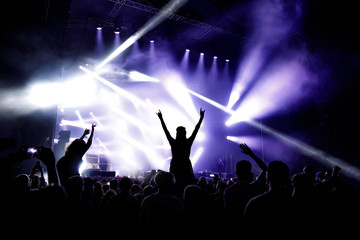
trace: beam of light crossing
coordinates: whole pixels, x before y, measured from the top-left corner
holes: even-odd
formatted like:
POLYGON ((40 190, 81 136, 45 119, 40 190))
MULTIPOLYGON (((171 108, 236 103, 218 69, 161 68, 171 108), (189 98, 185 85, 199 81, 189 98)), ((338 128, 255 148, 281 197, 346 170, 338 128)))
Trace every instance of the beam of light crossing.
POLYGON ((154 151, 154 149, 143 143, 129 136, 122 133, 118 136, 128 143, 137 149, 145 153, 148 159, 151 163, 154 166, 160 168, 159 164, 161 163, 158 161, 162 159, 156 151, 154 151))
POLYGON ((142 130, 146 130, 146 132, 153 134, 157 133, 156 132, 154 128, 148 125, 141 121, 137 118, 132 116, 133 115, 128 114, 125 112, 115 108, 116 107, 111 107, 111 110, 115 113, 120 116, 129 123, 132 124, 142 130))
POLYGON ((190 50, 188 49, 186 49, 182 59, 181 62, 181 66, 182 70, 187 71, 189 66, 189 58, 190 50))
POLYGON ((227 113, 233 115, 231 114, 235 114, 235 111, 229 108, 214 101, 199 94, 195 92, 188 89, 187 90, 188 92, 202 100, 223 111, 227 113))
POLYGON ((175 12, 187 2, 189 0, 174 0, 170 2, 164 7, 164 8, 160 10, 158 14, 149 20, 143 27, 130 37, 112 53, 104 60, 97 66, 95 70, 99 70, 101 68, 117 56, 124 51, 142 37, 161 23, 170 15, 175 12))
POLYGON ((144 101, 136 96, 121 88, 105 79, 99 76, 95 73, 81 66, 79 68, 107 86, 122 96, 126 98, 135 104, 137 104, 143 106, 147 106, 148 104, 144 101))
POLYGON ((204 147, 200 147, 198 148, 197 148, 194 154, 191 158, 192 165, 194 166, 198 160, 199 160, 201 156, 204 151, 204 147))
MULTIPOLYGON (((245 122, 254 127, 280 140, 289 146, 299 150, 302 154, 322 163, 325 163, 331 167, 335 166, 339 166, 345 174, 358 180, 360 180, 360 169, 350 164, 339 158, 330 155, 323 151, 309 145, 301 141, 286 135, 276 130, 256 121, 249 119, 245 120, 245 122)), ((229 114, 239 114, 234 111, 216 102, 201 95, 190 90, 187 90, 192 94, 197 97, 203 100, 217 108, 229 114)))
POLYGON ((198 119, 199 114, 197 109, 196 109, 191 97, 190 94, 188 94, 186 86, 182 78, 182 77, 177 74, 173 73, 168 73, 165 80, 164 85, 166 89, 170 94, 180 105, 186 112, 190 117, 193 122, 195 123, 199 120, 198 119))
POLYGON ((99 121, 97 117, 92 113, 94 112, 90 112, 89 114, 95 122, 96 122, 97 126, 102 126, 101 122, 99 121))
POLYGON ((131 81, 138 82, 161 82, 158 79, 151 77, 136 71, 130 71, 128 74, 129 77, 131 81))
POLYGON ((60 123, 60 126, 71 126, 80 128, 85 129, 88 125, 83 122, 78 121, 80 120, 76 121, 73 121, 62 119, 60 123))
POLYGON ((104 154, 108 154, 109 152, 109 151, 105 144, 101 141, 99 137, 97 137, 96 140, 103 149, 104 150, 104 154))
POLYGON ((80 113, 79 110, 76 110, 75 112, 79 120, 82 125, 85 125, 85 122, 80 113))
POLYGON ((327 163, 330 167, 337 166, 341 167, 343 172, 352 177, 360 181, 360 169, 350 164, 339 158, 332 156, 325 152, 296 139, 286 135, 280 132, 265 125, 260 123, 253 120, 249 120, 245 122, 247 122, 252 126, 262 130, 262 131, 267 133, 277 138, 282 141, 286 144, 299 150, 303 154, 311 158, 323 163, 327 163))

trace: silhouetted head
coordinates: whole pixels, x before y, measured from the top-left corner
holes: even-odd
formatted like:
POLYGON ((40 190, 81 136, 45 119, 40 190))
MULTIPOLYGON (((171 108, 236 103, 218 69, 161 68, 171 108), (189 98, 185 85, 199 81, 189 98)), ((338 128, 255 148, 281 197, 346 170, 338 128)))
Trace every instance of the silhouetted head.
POLYGON ((176 139, 182 139, 186 138, 186 131, 185 127, 181 126, 180 126, 176 128, 176 139))
POLYGON ((163 191, 164 192, 169 191, 171 187, 175 184, 175 178, 173 174, 169 172, 163 171, 159 171, 155 176, 154 180, 156 185, 159 189, 159 191, 163 191))
POLYGON ((125 194, 129 193, 130 189, 133 184, 130 178, 128 177, 122 177, 119 181, 119 188, 121 192, 125 194))
POLYGON ((75 175, 76 176, 71 176, 68 180, 68 184, 66 186, 66 190, 68 194, 73 195, 73 194, 75 195, 83 191, 84 183, 83 178, 81 176, 75 175))
POLYGON ((192 205, 195 204, 195 205, 199 204, 203 204, 203 193, 201 189, 202 188, 195 184, 191 184, 186 186, 183 192, 183 200, 186 206, 192 205))
POLYGON ((284 162, 280 161, 273 161, 268 164, 267 173, 267 181, 270 186, 271 184, 271 187, 280 187, 284 186, 289 183, 289 172, 290 174, 289 168, 284 162))
POLYGON ((26 192, 30 190, 30 179, 28 175, 26 174, 19 174, 15 179, 15 189, 20 192, 26 192))
POLYGON ((246 160, 242 160, 238 162, 237 161, 236 168, 235 172, 239 180, 246 180, 251 181, 253 177, 253 175, 251 171, 252 166, 250 162, 246 160))

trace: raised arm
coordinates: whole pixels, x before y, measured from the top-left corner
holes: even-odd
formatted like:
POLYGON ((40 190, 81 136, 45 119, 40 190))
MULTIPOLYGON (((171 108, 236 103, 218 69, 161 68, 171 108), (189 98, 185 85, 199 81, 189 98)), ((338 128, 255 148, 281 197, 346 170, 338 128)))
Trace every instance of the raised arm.
POLYGON ((251 149, 244 143, 243 143, 238 147, 240 147, 243 153, 251 157, 255 161, 262 171, 266 171, 267 167, 266 163, 255 155, 251 149))
POLYGON ((86 128, 83 133, 81 137, 78 139, 83 140, 84 138, 84 137, 90 133, 90 130, 86 128))
POLYGON ((199 130, 204 117, 205 110, 201 108, 200 109, 200 117, 198 123, 197 123, 193 132, 189 139, 191 139, 193 142, 199 130))
POLYGON ((165 123, 163 119, 161 111, 160 110, 156 113, 160 120, 162 127, 169 142, 171 142, 173 139, 169 132, 165 123))
POLYGON ((44 163, 47 169, 48 175, 48 179, 49 185, 53 185, 60 186, 60 182, 57 170, 55 161, 55 157, 51 149, 49 148, 44 147, 40 147, 38 151, 39 155, 39 159, 44 163))
POLYGON ((94 129, 96 126, 96 124, 92 124, 92 127, 91 132, 86 144, 88 147, 89 149, 92 143, 94 133, 94 129))

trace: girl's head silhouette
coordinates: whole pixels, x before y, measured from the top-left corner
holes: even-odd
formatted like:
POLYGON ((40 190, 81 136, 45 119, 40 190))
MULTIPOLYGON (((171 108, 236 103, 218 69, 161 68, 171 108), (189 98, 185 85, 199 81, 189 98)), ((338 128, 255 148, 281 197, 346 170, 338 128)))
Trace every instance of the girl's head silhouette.
POLYGON ((182 139, 186 138, 186 131, 185 127, 181 126, 180 126, 176 128, 176 139, 182 139))

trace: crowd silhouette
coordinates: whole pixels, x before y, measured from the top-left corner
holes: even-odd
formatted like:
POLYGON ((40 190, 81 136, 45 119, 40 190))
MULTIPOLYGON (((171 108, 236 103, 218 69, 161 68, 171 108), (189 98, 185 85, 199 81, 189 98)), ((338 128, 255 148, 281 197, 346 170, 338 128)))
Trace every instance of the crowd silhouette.
POLYGON ((309 234, 314 237, 316 233, 324 236, 336 233, 344 234, 357 232, 359 211, 359 195, 355 186, 344 179, 338 166, 334 166, 332 172, 327 175, 323 169, 317 170, 312 165, 305 165, 301 172, 292 173, 287 164, 280 160, 266 163, 255 154, 247 144, 239 144, 239 159, 242 154, 248 155, 261 170, 259 176, 254 176, 252 169, 252 161, 240 160, 236 163, 235 178, 225 178, 216 174, 213 178, 203 177, 195 178, 189 157, 191 147, 204 117, 205 110, 200 109, 200 118, 191 136, 187 140, 185 128, 181 127, 177 128, 177 135, 175 139, 170 136, 160 111, 157 114, 171 146, 173 157, 169 171, 154 169, 146 176, 132 178, 125 176, 117 177, 107 180, 80 176, 78 172, 79 161, 91 145, 95 124, 90 131, 86 129, 83 136, 72 143, 63 157, 57 163, 51 148, 39 147, 36 156, 46 168, 49 180, 45 180, 40 162, 36 163, 31 173, 24 173, 12 176, 13 166, 29 157, 26 146, 2 159, 3 167, 2 181, 4 188, 2 218, 10 226, 26 231, 33 231, 38 228, 72 231, 89 231, 99 225, 106 225, 109 232, 138 234, 142 233, 146 236, 169 232, 174 236, 180 236, 185 233, 218 234, 241 237, 248 236, 285 236, 292 237, 309 234), (87 143, 82 138, 90 133, 87 143), (176 182, 181 182, 180 188, 176 182))

